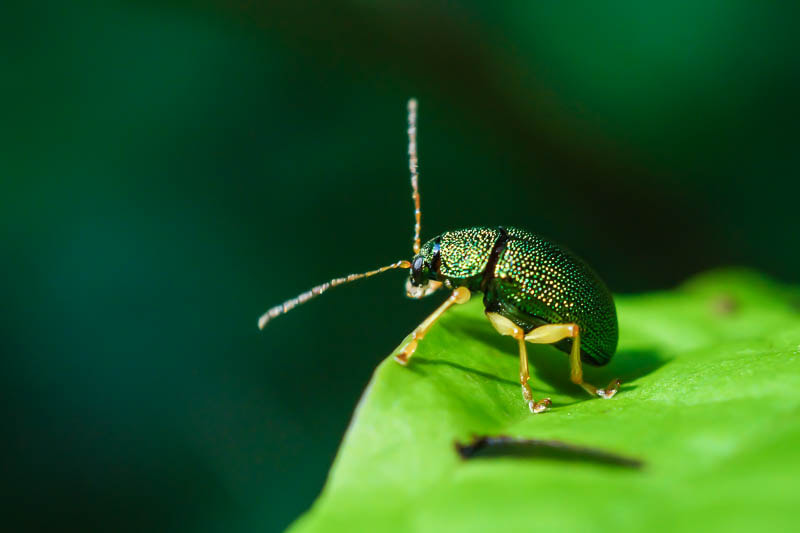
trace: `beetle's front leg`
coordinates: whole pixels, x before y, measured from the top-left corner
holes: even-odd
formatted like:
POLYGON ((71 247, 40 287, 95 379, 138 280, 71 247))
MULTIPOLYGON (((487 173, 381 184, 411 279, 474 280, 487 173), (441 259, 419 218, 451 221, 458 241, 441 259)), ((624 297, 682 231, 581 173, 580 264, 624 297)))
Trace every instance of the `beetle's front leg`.
POLYGON ((394 357, 395 361, 402 365, 406 365, 417 348, 419 342, 426 334, 432 326, 442 315, 445 311, 455 304, 462 304, 466 302, 470 299, 471 293, 466 287, 457 287, 451 294, 451 295, 408 336, 408 341, 394 357))

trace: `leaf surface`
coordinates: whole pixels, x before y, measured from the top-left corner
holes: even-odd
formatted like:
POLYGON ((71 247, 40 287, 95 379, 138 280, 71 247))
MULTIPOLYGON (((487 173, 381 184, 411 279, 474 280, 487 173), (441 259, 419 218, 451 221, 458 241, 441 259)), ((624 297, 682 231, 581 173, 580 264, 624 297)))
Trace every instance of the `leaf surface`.
POLYGON ((567 357, 550 346, 528 345, 534 398, 551 397, 554 407, 544 414, 532 415, 521 400, 516 342, 497 335, 483 315, 480 298, 448 311, 425 338, 407 368, 388 358, 378 367, 357 408, 322 493, 312 509, 291 527, 294 533, 338 531, 551 531, 690 530, 739 531, 755 528, 794 529, 800 493, 800 292, 746 271, 718 271, 701 276, 670 292, 616 297, 620 324, 620 347, 610 364, 602 369, 585 366, 586 380, 601 387, 617 376, 623 380, 622 390, 612 400, 593 399, 569 381, 567 357), (573 454, 461 458, 454 445, 485 435, 550 440, 643 461, 640 469, 605 463, 584 454, 573 454))

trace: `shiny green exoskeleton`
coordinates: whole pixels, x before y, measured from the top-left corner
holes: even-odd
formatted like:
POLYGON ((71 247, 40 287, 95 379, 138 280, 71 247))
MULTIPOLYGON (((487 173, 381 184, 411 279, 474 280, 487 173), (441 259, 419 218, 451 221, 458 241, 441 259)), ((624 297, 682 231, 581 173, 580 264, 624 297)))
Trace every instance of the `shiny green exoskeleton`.
MULTIPOLYGON (((487 312, 493 312, 509 319, 526 333, 544 324, 575 323, 583 333, 581 340, 581 360, 592 365, 605 365, 615 352, 618 338, 617 316, 611 293, 593 270, 580 259, 565 249, 528 231, 512 227, 475 227, 468 229, 446 232, 427 242, 412 262, 410 282, 414 286, 423 286, 429 280, 443 283, 448 288, 465 287, 472 292, 480 291, 484 294, 483 302, 487 312)), ((554 345, 569 354, 573 339, 567 338, 554 345)))
POLYGON ((473 292, 482 292, 486 316, 499 334, 513 337, 518 343, 520 366, 519 376, 523 399, 532 413, 541 413, 551 405, 549 397, 535 402, 530 384, 526 343, 551 344, 569 355, 571 380, 591 394, 606 399, 613 397, 619 389, 619 380, 614 380, 603 390, 583 381, 582 361, 596 366, 608 363, 616 349, 618 337, 617 318, 612 296, 604 284, 590 267, 565 249, 535 234, 514 227, 476 227, 443 233, 421 246, 420 235, 421 212, 418 185, 416 140, 416 101, 412 99, 408 104, 409 164, 415 211, 413 257, 411 261, 401 260, 372 271, 333 279, 268 310, 258 321, 261 329, 268 321, 321 294, 332 287, 399 268, 410 269, 405 291, 410 298, 420 298, 430 295, 443 287, 452 291, 448 298, 410 334, 393 356, 398 363, 408 365, 419 343, 437 320, 453 305, 462 304, 469 300, 473 292))

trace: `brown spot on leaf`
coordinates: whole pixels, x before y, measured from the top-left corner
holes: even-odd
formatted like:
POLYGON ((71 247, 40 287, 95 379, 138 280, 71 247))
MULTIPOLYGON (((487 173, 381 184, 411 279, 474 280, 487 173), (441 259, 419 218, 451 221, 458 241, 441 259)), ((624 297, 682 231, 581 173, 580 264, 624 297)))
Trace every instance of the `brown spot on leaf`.
POLYGON ((721 316, 725 316, 733 314, 737 312, 740 306, 739 302, 732 295, 726 294, 721 294, 712 301, 712 309, 714 313, 721 316))

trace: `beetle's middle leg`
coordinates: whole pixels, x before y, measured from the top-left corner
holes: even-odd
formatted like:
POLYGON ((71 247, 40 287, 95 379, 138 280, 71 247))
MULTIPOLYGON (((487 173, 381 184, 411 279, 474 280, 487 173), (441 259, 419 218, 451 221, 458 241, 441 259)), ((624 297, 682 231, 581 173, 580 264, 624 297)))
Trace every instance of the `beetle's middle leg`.
POLYGON ((529 374, 527 352, 524 331, 510 320, 497 313, 488 312, 485 314, 497 331, 502 335, 512 336, 517 340, 519 345, 520 367, 520 380, 523 398, 532 413, 539 413, 544 411, 550 407, 551 401, 548 397, 538 401, 534 401, 532 391, 528 382, 530 377, 529 374))
POLYGON ((532 343, 549 344, 555 343, 567 338, 573 338, 571 351, 569 355, 571 379, 573 383, 579 385, 592 395, 608 399, 614 396, 620 387, 620 379, 614 380, 603 390, 583 381, 582 363, 580 356, 580 329, 577 324, 571 323, 569 324, 547 324, 534 329, 525 335, 525 340, 532 343))
POLYGON ((445 311, 455 304, 462 304, 468 301, 471 296, 471 292, 465 287, 457 287, 448 298, 411 333, 409 342, 394 356, 395 361, 405 366, 417 348, 419 342, 425 335, 431 327, 441 316, 445 311))

